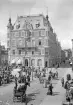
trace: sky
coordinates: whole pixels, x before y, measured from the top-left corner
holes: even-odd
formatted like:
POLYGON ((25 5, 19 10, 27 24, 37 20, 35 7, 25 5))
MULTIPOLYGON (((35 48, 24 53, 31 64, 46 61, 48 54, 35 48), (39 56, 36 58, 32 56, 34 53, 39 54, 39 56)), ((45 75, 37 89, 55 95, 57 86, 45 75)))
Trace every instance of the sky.
POLYGON ((45 16, 47 13, 47 9, 48 7, 48 12, 49 20, 54 30, 54 32, 56 32, 59 42, 60 40, 61 46, 63 49, 72 48, 72 43, 71 39, 73 38, 73 0, 0 0, 0 40, 1 44, 7 46, 6 44, 7 42, 7 26, 9 17, 11 17, 13 25, 16 20, 18 14, 18 16, 21 16, 26 15, 39 14, 43 13, 45 16))

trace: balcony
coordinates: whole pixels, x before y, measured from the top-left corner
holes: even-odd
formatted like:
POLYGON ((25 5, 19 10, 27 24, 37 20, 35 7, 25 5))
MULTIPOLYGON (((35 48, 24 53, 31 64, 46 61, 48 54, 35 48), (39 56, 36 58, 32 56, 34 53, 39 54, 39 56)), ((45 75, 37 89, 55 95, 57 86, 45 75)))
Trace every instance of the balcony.
POLYGON ((24 45, 20 46, 22 45, 17 45, 17 49, 35 49, 36 51, 37 47, 38 46, 33 46, 30 44, 26 45, 24 45))

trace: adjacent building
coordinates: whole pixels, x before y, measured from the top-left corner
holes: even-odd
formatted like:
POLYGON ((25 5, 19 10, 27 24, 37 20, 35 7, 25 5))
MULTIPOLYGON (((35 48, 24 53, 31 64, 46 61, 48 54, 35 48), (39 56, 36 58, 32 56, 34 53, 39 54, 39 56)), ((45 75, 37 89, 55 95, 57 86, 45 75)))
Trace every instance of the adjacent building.
POLYGON ((7 26, 7 38, 8 54, 8 60, 11 65, 11 63, 14 59, 16 62, 20 59, 21 60, 23 65, 26 66, 39 67, 49 67, 56 64, 56 63, 61 61, 61 47, 59 41, 57 39, 57 35, 53 32, 53 28, 52 28, 50 23, 48 19, 48 14, 46 17, 41 14, 40 15, 30 16, 18 16, 14 24, 15 25, 12 25, 11 20, 11 18, 9 18, 9 22, 7 26))
POLYGON ((6 46, 0 45, 0 66, 1 66, 8 63, 8 52, 6 48, 4 47, 6 46))

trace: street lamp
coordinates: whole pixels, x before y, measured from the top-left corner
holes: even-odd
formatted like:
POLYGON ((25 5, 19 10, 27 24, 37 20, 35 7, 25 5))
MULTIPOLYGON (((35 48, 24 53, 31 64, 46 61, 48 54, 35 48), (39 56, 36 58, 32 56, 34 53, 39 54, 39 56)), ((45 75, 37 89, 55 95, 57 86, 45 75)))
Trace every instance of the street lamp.
POLYGON ((72 40, 72 72, 73 70, 73 38, 72 40))

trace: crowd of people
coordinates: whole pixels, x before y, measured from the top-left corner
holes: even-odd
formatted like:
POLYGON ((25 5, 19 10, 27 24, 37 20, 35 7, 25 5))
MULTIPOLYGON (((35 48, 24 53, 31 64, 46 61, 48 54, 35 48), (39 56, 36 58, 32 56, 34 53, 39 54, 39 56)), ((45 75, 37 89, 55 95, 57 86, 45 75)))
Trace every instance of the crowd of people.
POLYGON ((12 82, 12 81, 11 68, 8 66, 4 66, 6 67, 1 67, 0 70, 0 86, 4 84, 6 84, 12 82))

